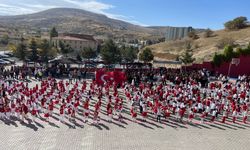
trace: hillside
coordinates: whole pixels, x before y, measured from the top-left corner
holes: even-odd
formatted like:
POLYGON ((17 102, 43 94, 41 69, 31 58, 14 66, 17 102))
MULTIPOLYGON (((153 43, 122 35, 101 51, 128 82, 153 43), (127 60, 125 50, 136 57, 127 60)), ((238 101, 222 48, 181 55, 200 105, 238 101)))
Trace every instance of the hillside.
POLYGON ((187 42, 191 43, 194 50, 193 54, 196 59, 196 62, 199 62, 212 60, 212 58, 215 52, 219 53, 223 51, 223 49, 218 49, 216 46, 221 39, 228 38, 232 38, 235 42, 235 44, 237 44, 241 46, 246 46, 250 41, 250 27, 247 28, 235 31, 230 31, 222 30, 214 31, 214 36, 208 38, 204 38, 202 34, 203 33, 199 34, 200 38, 196 40, 185 39, 181 40, 165 42, 149 46, 152 50, 155 55, 156 59, 161 60, 161 59, 166 60, 175 60, 177 56, 181 55, 184 51, 185 46, 187 42))
POLYGON ((156 36, 163 37, 162 33, 156 29, 143 27, 141 26, 135 25, 122 21, 109 18, 105 15, 99 14, 94 13, 79 9, 67 8, 54 8, 48 10, 32 14, 25 15, 9 16, 0 16, 0 26, 12 27, 25 28, 27 29, 32 28, 50 28, 54 26, 61 32, 65 32, 80 33, 89 34, 99 36, 118 38, 138 38, 156 36))

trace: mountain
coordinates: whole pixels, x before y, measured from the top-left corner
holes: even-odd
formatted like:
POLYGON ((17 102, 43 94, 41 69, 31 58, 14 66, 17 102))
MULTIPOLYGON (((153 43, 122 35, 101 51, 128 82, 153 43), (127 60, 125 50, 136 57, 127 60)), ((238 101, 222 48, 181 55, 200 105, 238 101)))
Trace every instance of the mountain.
POLYGON ((165 35, 160 33, 162 32, 158 32, 158 29, 142 27, 143 26, 135 25, 119 20, 109 18, 105 15, 93 13, 85 10, 70 8, 55 8, 32 14, 12 16, 0 16, 0 26, 14 27, 30 29, 28 28, 50 28, 54 26, 58 29, 59 32, 67 32, 89 34, 99 36, 118 38, 138 38, 156 36, 161 37, 165 35))

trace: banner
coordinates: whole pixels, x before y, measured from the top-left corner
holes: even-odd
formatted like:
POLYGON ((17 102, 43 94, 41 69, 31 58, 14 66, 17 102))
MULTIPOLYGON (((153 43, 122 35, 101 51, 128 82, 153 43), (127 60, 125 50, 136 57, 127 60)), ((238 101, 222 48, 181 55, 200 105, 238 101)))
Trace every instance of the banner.
POLYGON ((122 85, 126 80, 126 76, 124 72, 120 71, 107 71, 104 69, 98 69, 100 70, 96 71, 96 81, 98 85, 102 85, 106 82, 113 82, 118 83, 122 85))

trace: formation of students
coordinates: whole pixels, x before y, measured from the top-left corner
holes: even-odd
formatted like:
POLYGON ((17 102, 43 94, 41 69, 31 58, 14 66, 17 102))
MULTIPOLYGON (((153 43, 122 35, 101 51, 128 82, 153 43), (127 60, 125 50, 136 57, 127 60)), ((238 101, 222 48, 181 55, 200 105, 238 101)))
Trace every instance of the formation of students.
POLYGON ((247 123, 250 92, 250 87, 249 82, 241 80, 235 83, 227 82, 210 82, 207 87, 203 87, 200 83, 190 78, 186 78, 184 83, 181 81, 177 84, 162 82, 161 81, 152 83, 146 82, 142 82, 138 85, 134 85, 133 80, 131 84, 125 82, 119 89, 116 83, 106 83, 100 86, 93 81, 78 81, 71 83, 67 80, 57 80, 53 78, 48 78, 35 83, 37 83, 34 87, 30 87, 28 83, 21 81, 10 81, 0 80, 0 119, 12 119, 12 117, 16 117, 24 121, 29 118, 33 121, 38 117, 43 118, 47 123, 56 112, 60 116, 59 120, 63 123, 67 120, 74 123, 76 116, 82 118, 83 122, 89 122, 91 117, 93 124, 99 124, 101 119, 100 112, 106 109, 105 113, 108 117, 108 121, 112 122, 115 117, 122 122, 124 117, 124 104, 128 103, 130 107, 130 113, 133 123, 138 122, 138 118, 146 122, 149 115, 154 116, 156 122, 161 122, 163 118, 167 120, 172 116, 181 122, 185 120, 192 123, 194 118, 203 124, 205 120, 211 122, 218 121, 225 123, 230 120, 234 123, 239 122, 247 123))

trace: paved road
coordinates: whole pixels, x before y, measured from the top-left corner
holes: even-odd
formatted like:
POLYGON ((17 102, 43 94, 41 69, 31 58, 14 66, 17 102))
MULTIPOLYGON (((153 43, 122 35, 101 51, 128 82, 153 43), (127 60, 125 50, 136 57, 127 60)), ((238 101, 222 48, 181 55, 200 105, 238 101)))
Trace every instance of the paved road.
MULTIPOLYGON (((10 121, 0 120, 0 150, 10 150, 14 149, 23 150, 50 150, 70 150, 68 149, 77 150, 201 150, 199 149, 208 150, 249 150, 250 141, 249 137, 250 133, 250 124, 232 124, 230 120, 225 125, 218 122, 212 124, 208 122, 200 125, 197 119, 193 125, 176 122, 174 118, 166 122, 159 123, 155 122, 154 118, 149 118, 147 122, 138 121, 138 123, 134 123, 129 115, 125 113, 125 118, 123 124, 115 120, 111 123, 107 122, 107 117, 103 114, 100 115, 102 119, 100 125, 96 126, 91 124, 92 120, 88 123, 83 123, 81 113, 77 115, 76 123, 67 122, 63 124, 58 121, 59 116, 57 111, 50 120, 50 123, 45 122, 41 119, 37 118, 36 123, 26 121, 25 123, 21 124, 19 120, 10 121)), ((102 111, 104 113, 104 107, 102 111)))
POLYGON ((198 150, 202 149, 206 150, 235 149, 249 150, 249 146, 250 142, 249 138, 250 132, 250 125, 245 125, 235 124, 237 125, 227 124, 223 125, 219 123, 198 125, 194 126, 182 124, 171 121, 161 124, 150 121, 147 123, 136 124, 128 120, 123 123, 119 123, 115 121, 112 123, 102 120, 100 126, 95 126, 88 124, 84 124, 79 120, 77 120, 78 125, 74 128, 71 124, 66 125, 59 122, 55 119, 51 119, 51 123, 46 123, 40 120, 37 120, 38 123, 20 124, 19 121, 11 122, 6 122, 0 121, 0 150, 15 149, 26 150, 41 149, 73 149, 96 150, 154 150, 177 149, 184 150, 182 149, 198 150))

